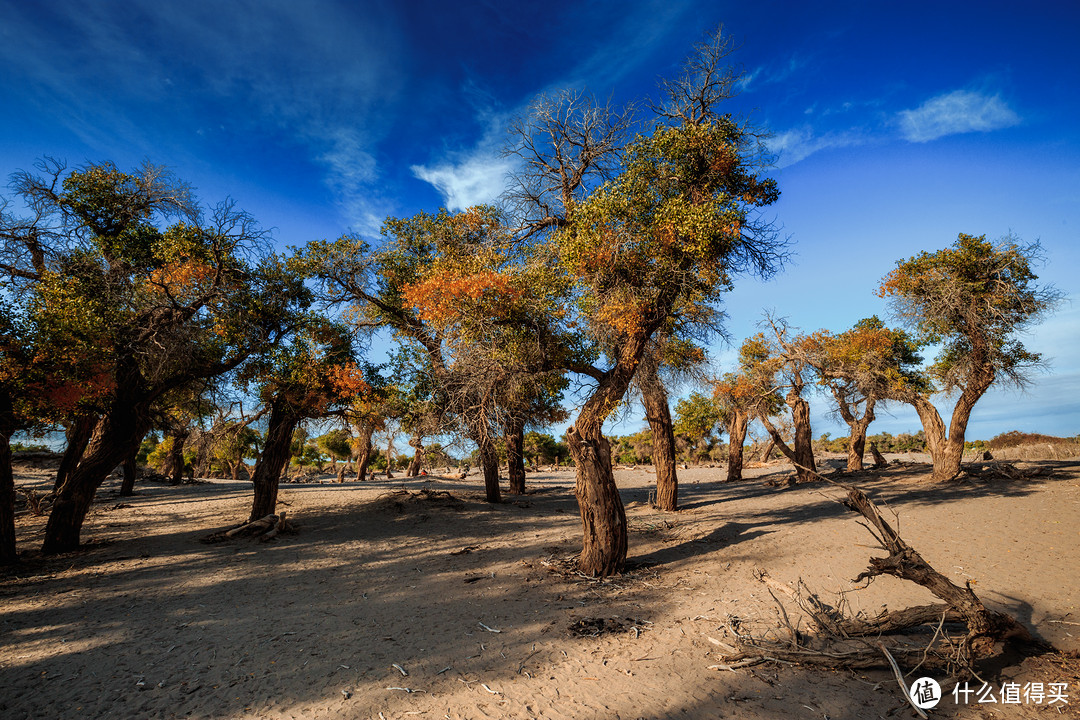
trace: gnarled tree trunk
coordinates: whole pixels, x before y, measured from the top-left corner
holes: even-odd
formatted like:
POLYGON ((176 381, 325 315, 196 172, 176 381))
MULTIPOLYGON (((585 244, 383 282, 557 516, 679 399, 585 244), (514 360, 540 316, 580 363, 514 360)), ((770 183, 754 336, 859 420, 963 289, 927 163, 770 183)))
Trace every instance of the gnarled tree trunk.
POLYGON ((275 398, 272 405, 265 444, 252 474, 254 489, 253 505, 248 522, 252 522, 275 513, 280 477, 282 472, 292 455, 291 449, 294 430, 302 418, 292 407, 290 403, 275 398))
POLYGON ((508 492, 512 495, 523 495, 526 490, 525 484, 526 480, 523 445, 524 441, 524 423, 514 419, 505 437, 508 466, 508 492))
POLYGON ((727 429, 729 437, 728 463, 726 481, 730 482, 742 480, 743 454, 748 422, 748 415, 746 411, 739 409, 733 409, 729 416, 727 429))
POLYGON ((676 448, 667 392, 658 374, 654 363, 643 363, 639 369, 636 381, 641 393, 642 401, 652 434, 652 459, 656 477, 656 505, 660 510, 673 511, 677 510, 678 494, 678 483, 676 471, 676 448))
POLYGON ((764 463, 769 461, 773 450, 776 447, 775 442, 770 436, 765 445, 759 457, 759 462, 764 463))
POLYGON ((639 344, 626 348, 623 360, 598 378, 598 385, 583 406, 574 424, 566 432, 567 444, 575 461, 576 479, 575 494, 577 498, 583 526, 583 549, 578 562, 578 571, 591 576, 607 576, 622 571, 625 564, 628 542, 625 510, 612 471, 610 444, 602 433, 602 421, 625 395, 644 349, 644 337, 639 344))
POLYGON ((420 472, 423 454, 422 436, 418 435, 414 435, 409 441, 409 445, 414 449, 414 454, 406 473, 407 477, 417 477, 420 472))
POLYGON ((119 376, 126 382, 118 382, 118 391, 109 408, 99 420, 81 461, 61 488, 53 505, 46 527, 42 551, 46 554, 55 554, 78 549, 81 529, 97 489, 113 469, 136 452, 151 424, 149 408, 152 400, 142 388, 141 376, 127 374, 119 376))
POLYGON ((356 426, 358 455, 356 481, 365 481, 370 461, 372 450, 372 438, 374 431, 374 426, 370 423, 366 422, 356 426))
POLYGON ((54 484, 54 492, 58 492, 60 488, 70 475, 82 457, 98 420, 96 415, 87 413, 77 416, 68 426, 65 431, 67 444, 59 466, 54 484))
POLYGON ((501 501, 501 494, 499 482, 499 462, 497 450, 494 443, 489 438, 483 438, 477 442, 479 449, 481 465, 484 478, 486 502, 497 503, 501 501))
POLYGON ((812 431, 810 421, 809 403, 796 393, 790 392, 785 401, 791 409, 794 432, 793 447, 788 445, 782 438, 778 431, 766 417, 762 416, 761 421, 779 449, 796 466, 796 474, 800 482, 812 481, 816 475, 816 467, 812 445, 812 431))

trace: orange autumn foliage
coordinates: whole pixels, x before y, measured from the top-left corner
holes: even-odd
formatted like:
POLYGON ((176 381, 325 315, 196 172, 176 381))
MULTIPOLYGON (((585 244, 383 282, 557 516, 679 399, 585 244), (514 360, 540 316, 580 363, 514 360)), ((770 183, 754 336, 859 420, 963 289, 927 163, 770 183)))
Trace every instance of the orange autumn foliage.
POLYGON ((475 273, 461 274, 451 271, 438 272, 418 282, 405 286, 403 293, 404 300, 415 309, 423 320, 440 325, 450 323, 478 302, 485 300, 512 302, 520 298, 523 293, 512 285, 510 277, 492 270, 483 270, 475 273))

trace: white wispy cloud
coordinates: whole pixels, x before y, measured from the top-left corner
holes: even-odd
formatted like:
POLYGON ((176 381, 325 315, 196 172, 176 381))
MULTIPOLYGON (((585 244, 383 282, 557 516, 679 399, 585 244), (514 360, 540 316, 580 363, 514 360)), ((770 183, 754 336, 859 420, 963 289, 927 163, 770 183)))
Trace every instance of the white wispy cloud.
POLYGON ((29 79, 38 106, 59 109, 53 115, 86 144, 90 152, 108 157, 119 149, 175 163, 187 161, 187 136, 264 138, 290 152, 300 151, 323 170, 324 183, 333 191, 347 223, 369 231, 381 211, 371 187, 381 175, 374 156, 392 121, 387 110, 400 96, 403 76, 401 39, 378 8, 317 0, 297 4, 288 0, 237 0, 223 4, 207 0, 191 0, 182 4, 134 0, 122 11, 114 4, 56 4, 33 11, 29 5, 7 15, 0 45, 0 62, 29 79))
POLYGON ((1020 117, 998 94, 988 94, 971 90, 957 90, 930 99, 917 108, 899 112, 899 123, 904 137, 911 142, 928 142, 948 135, 972 132, 986 132, 1014 126, 1022 122, 1020 117))
POLYGON ((474 205, 493 202, 503 191, 506 184, 506 176, 513 166, 511 161, 487 149, 477 149, 471 152, 455 153, 453 159, 430 166, 419 165, 410 166, 416 177, 433 185, 442 196, 448 210, 461 210, 474 205))
POLYGON ((809 127, 804 126, 777 133, 768 141, 769 149, 777 155, 777 166, 781 168, 790 166, 822 150, 843 148, 863 144, 867 139, 861 134, 854 131, 817 134, 809 127))

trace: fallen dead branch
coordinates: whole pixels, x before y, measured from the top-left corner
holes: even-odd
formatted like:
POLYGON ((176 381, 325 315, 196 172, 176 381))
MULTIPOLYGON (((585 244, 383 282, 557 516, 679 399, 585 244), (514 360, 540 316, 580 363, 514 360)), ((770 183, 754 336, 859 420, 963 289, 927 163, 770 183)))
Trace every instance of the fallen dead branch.
POLYGON ((205 543, 217 543, 243 536, 247 537, 258 536, 260 542, 266 542, 284 533, 296 533, 296 527, 286 519, 286 512, 282 510, 281 514, 270 514, 257 520, 243 524, 225 531, 212 533, 200 540, 205 543))
POLYGON ((882 613, 875 617, 847 616, 842 610, 842 599, 837 608, 829 606, 799 581, 795 588, 775 581, 762 571, 758 575, 779 607, 780 634, 753 635, 745 630, 738 618, 729 618, 728 629, 735 638, 738 652, 725 656, 726 668, 756 658, 835 668, 889 667, 894 662, 947 668, 952 675, 971 676, 975 661, 996 655, 1005 643, 1011 642, 1030 655, 1054 650, 1049 645, 1034 638, 1024 626, 1007 614, 988 609, 968 585, 959 587, 927 563, 883 517, 876 505, 860 490, 815 473, 817 477, 848 491, 841 503, 864 518, 864 525, 888 556, 870 558, 869 567, 852 582, 869 582, 881 575, 889 575, 924 586, 944 603, 882 613), (777 593, 796 605, 815 627, 815 635, 800 633, 777 593), (886 646, 882 637, 912 633, 920 629, 934 632, 929 642, 896 636, 886 646))

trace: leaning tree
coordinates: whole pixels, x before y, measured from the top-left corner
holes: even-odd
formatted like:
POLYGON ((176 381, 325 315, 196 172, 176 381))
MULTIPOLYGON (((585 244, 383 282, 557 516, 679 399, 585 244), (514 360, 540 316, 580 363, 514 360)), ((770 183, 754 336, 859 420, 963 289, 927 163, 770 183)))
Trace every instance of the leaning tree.
POLYGON ((585 536, 578 569, 588 575, 606 575, 623 569, 627 547, 626 519, 612 472, 610 446, 601 429, 604 421, 623 399, 652 337, 678 315, 688 316, 718 303, 738 272, 772 273, 782 260, 782 243, 759 211, 780 196, 774 181, 759 176, 768 161, 753 130, 717 108, 732 87, 715 79, 727 76, 722 64, 731 48, 727 37, 719 35, 694 54, 684 77, 669 84, 667 102, 659 108, 661 123, 629 145, 619 174, 572 208, 567 224, 552 235, 548 247, 552 265, 566 280, 574 321, 604 352, 597 363, 571 368, 593 380, 592 388, 566 436, 577 470, 576 492, 585 536))
MULTIPOLYGON (((152 406, 162 396, 189 383, 230 371, 252 355, 272 345, 309 297, 300 279, 286 273, 280 260, 267 251, 267 234, 229 201, 204 210, 195 201, 189 188, 162 168, 146 164, 127 174, 108 163, 91 164, 70 172, 63 164, 47 161, 39 166, 42 174, 16 173, 11 187, 30 213, 19 223, 4 222, 4 270, 24 284, 35 326, 62 329, 86 346, 97 346, 98 372, 108 395, 100 403, 100 416, 79 463, 58 491, 45 531, 44 553, 73 550, 96 490, 115 466, 134 454, 152 421, 152 406)), ((71 367, 79 367, 82 358, 73 358, 71 367)))
POLYGON ((934 388, 897 387, 894 398, 912 405, 921 419, 933 465, 932 479, 940 481, 950 480, 960 473, 966 428, 975 404, 995 382, 1024 387, 1031 370, 1043 363, 1040 355, 1027 350, 1017 336, 1045 317, 1061 299, 1061 293, 1051 286, 1039 286, 1032 265, 1042 258, 1039 242, 1024 244, 1011 235, 994 244, 984 237, 961 234, 952 246, 933 253, 923 252, 900 262, 882 281, 877 294, 889 301, 894 314, 922 342, 941 345, 941 351, 927 370, 934 388), (956 396, 948 428, 931 399, 935 391, 956 396))

